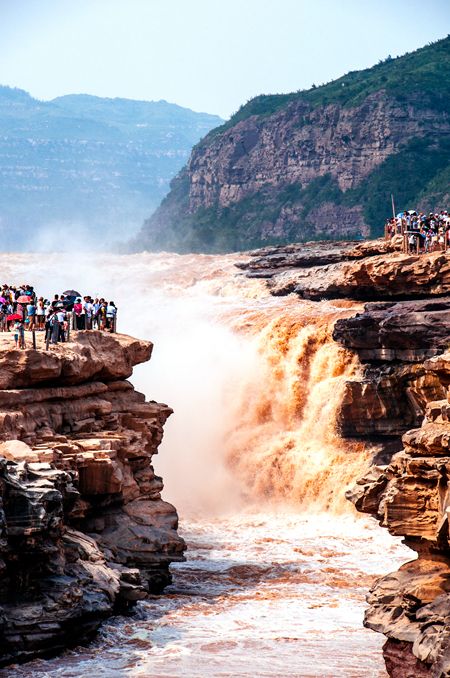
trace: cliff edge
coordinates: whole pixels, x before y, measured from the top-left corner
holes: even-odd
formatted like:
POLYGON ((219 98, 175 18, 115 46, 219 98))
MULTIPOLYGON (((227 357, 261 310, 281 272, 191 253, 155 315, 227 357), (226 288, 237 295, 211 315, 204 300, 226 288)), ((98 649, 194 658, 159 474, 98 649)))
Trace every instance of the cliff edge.
POLYGON ((120 334, 108 335, 98 331, 73 332, 71 342, 54 346, 49 350, 14 350, 12 335, 0 336, 0 665, 48 656, 91 639, 106 616, 128 608, 151 593, 159 593, 171 580, 169 563, 183 560, 184 541, 177 534, 178 517, 175 508, 161 499, 162 479, 155 475, 151 462, 162 439, 164 423, 173 411, 164 404, 149 402, 127 380, 134 366, 150 359, 153 344, 120 334))

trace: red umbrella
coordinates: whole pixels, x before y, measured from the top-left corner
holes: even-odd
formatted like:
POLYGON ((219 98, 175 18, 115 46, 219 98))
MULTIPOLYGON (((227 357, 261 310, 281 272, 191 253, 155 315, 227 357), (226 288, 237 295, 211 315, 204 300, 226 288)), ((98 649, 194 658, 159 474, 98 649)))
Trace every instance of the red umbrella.
POLYGON ((25 303, 31 301, 31 297, 26 295, 22 295, 15 301, 25 303))
POLYGON ((8 316, 7 316, 6 320, 8 321, 13 320, 21 320, 23 319, 21 315, 17 314, 13 314, 8 316))

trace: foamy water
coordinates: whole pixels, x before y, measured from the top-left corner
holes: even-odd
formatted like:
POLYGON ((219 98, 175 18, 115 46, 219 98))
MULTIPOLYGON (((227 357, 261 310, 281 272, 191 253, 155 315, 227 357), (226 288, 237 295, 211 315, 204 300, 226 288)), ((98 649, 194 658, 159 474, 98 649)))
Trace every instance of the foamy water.
POLYGON ((98 638, 87 648, 82 648, 50 661, 38 661, 0 671, 0 676, 55 678, 121 678, 126 677, 251 678, 255 676, 297 678, 379 678, 386 676, 380 650, 385 638, 361 627, 365 593, 375 578, 398 566, 412 553, 370 520, 350 517, 331 518, 323 513, 309 518, 287 513, 272 514, 248 510, 240 515, 212 519, 201 515, 181 520, 181 531, 189 545, 186 563, 172 566, 174 584, 161 596, 142 603, 131 617, 122 617, 106 622, 98 638))
POLYGON ((171 566, 175 580, 164 596, 139 604, 133 616, 107 622, 94 645, 61 658, 0 672, 0 676, 229 676, 292 676, 324 678, 386 676, 380 650, 384 638, 362 628, 365 593, 376 577, 393 570, 414 555, 370 519, 357 516, 343 494, 368 464, 363 445, 341 440, 335 423, 345 382, 358 376, 360 366, 353 355, 332 342, 331 333, 335 320, 360 310, 356 303, 342 301, 306 302, 293 297, 271 298, 263 281, 244 278, 233 265, 239 256, 183 256, 164 254, 156 255, 62 257, 58 255, 0 255, 4 282, 33 284, 46 297, 70 287, 83 293, 113 298, 119 308, 119 330, 155 342, 151 363, 137 367, 131 381, 150 399, 166 402, 176 410, 166 425, 165 438, 153 465, 165 482, 164 498, 178 506, 182 533, 188 544, 188 562, 171 566))

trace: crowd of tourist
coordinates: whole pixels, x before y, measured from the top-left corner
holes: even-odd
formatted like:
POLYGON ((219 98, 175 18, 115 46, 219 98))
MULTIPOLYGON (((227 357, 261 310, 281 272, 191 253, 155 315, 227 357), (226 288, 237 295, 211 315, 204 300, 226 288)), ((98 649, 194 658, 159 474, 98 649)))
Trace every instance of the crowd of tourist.
POLYGON ((424 214, 411 210, 399 214, 394 218, 386 220, 386 234, 390 238, 397 234, 406 235, 408 248, 410 252, 430 252, 446 250, 450 245, 450 216, 447 211, 442 210, 438 213, 434 213, 424 214))
POLYGON ((38 331, 46 332, 45 337, 53 343, 60 341, 65 342, 69 327, 76 330, 88 330, 95 329, 114 332, 117 310, 113 301, 106 302, 104 298, 93 298, 89 295, 82 297, 76 290, 68 290, 61 295, 55 294, 51 301, 41 296, 39 298, 33 287, 29 285, 22 285, 18 287, 3 284, 0 289, 0 330, 9 332, 14 331, 15 345, 21 348, 26 348, 25 332, 38 331))

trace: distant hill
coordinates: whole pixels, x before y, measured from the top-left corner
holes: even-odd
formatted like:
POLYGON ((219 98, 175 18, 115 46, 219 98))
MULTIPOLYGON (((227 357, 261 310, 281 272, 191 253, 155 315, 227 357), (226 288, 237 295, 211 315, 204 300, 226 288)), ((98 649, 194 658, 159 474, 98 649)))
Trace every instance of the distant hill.
POLYGON ((133 251, 166 249, 178 252, 226 252, 297 241, 346 238, 357 235, 377 237, 384 232, 384 220, 392 214, 391 192, 394 196, 397 211, 415 206, 425 210, 450 206, 450 36, 414 52, 395 59, 389 57, 371 68, 350 73, 328 84, 285 95, 261 95, 249 101, 227 122, 211 131, 194 149, 187 165, 171 183, 171 191, 130 245, 133 251))
POLYGON ((70 248, 82 238, 86 243, 100 248, 107 247, 109 241, 125 239, 138 230, 144 218, 155 209, 169 189, 170 180, 186 162, 193 146, 212 128, 223 122, 218 116, 195 112, 164 101, 152 102, 102 98, 86 95, 67 95, 48 102, 36 100, 23 90, 0 86, 0 223, 1 249, 27 249, 34 247, 51 247, 70 248))

